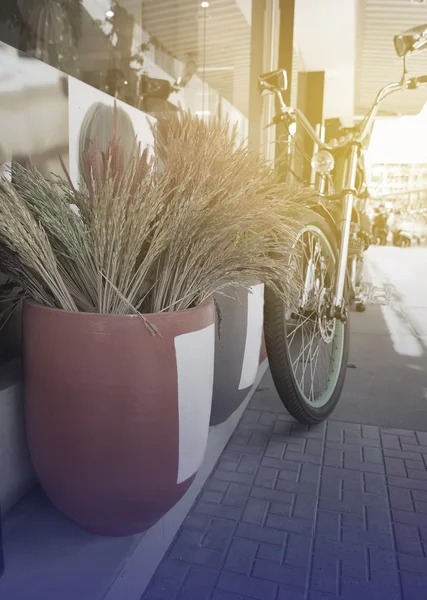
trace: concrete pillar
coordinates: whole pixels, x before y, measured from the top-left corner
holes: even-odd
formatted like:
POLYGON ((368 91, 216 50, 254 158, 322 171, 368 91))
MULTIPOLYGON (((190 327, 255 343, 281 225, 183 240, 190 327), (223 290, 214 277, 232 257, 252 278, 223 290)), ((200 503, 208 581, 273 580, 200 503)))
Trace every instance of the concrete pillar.
POLYGON ((261 143, 261 129, 263 105, 263 100, 258 91, 257 86, 257 77, 264 72, 264 36, 269 32, 265 30, 266 12, 266 0, 252 0, 251 39, 250 78, 249 113, 249 135, 248 142, 249 148, 258 153, 261 143))
MULTIPOLYGON (((324 118, 323 113, 325 85, 325 75, 324 71, 315 71, 311 72, 300 72, 298 78, 298 87, 297 106, 305 115, 315 130, 317 125, 322 125, 324 118)), ((311 171, 311 160, 314 145, 312 139, 305 133, 299 132, 299 138, 305 157, 300 157, 300 153, 298 153, 298 164, 295 164, 295 168, 299 167, 298 174, 303 177, 304 181, 309 182, 311 171)))
MULTIPOLYGON (((294 47, 294 35, 295 13, 295 0, 279 0, 279 32, 278 69, 285 69, 288 76, 288 87, 284 95, 284 100, 287 105, 291 104, 293 59, 294 47)), ((281 125, 276 127, 276 140, 286 135, 286 131, 285 126, 281 125)), ((276 141, 276 157, 278 157, 283 150, 283 145, 276 141)), ((278 163, 277 167, 280 169, 281 167, 278 163)), ((277 100, 277 110, 279 108, 277 100)))

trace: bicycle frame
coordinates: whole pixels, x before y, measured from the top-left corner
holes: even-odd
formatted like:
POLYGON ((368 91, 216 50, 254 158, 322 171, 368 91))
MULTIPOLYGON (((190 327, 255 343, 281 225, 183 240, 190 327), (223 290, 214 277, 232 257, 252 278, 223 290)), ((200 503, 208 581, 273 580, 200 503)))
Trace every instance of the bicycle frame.
MULTIPOLYGON (((389 84, 380 90, 373 105, 363 120, 359 130, 350 141, 339 145, 333 148, 348 148, 346 176, 341 194, 342 207, 340 220, 338 224, 340 232, 340 240, 338 260, 333 302, 331 309, 331 317, 346 321, 346 308, 344 298, 347 273, 352 216, 354 203, 357 196, 356 181, 358 165, 363 143, 371 131, 381 103, 386 97, 395 92, 410 89, 414 89, 427 84, 427 76, 408 78, 404 77, 400 83, 389 84)), ((280 105, 282 115, 288 115, 300 124, 313 141, 319 150, 331 151, 332 147, 321 140, 306 117, 300 110, 289 107, 284 102, 281 90, 276 90, 280 105)))

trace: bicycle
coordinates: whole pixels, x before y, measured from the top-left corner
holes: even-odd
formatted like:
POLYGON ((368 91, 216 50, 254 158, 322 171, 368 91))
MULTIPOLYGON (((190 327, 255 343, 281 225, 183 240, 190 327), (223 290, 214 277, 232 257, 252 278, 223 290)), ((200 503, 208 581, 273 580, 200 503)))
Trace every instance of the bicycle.
POLYGON ((355 128, 350 138, 332 145, 324 143, 301 111, 286 105, 283 95, 287 88, 287 74, 283 69, 258 76, 259 91, 273 93, 278 97, 280 110, 270 125, 284 124, 291 139, 298 125, 310 136, 317 150, 312 159, 312 165, 317 174, 316 189, 318 193, 318 203, 304 213, 301 227, 296 236, 288 260, 300 292, 290 306, 286 306, 271 290, 266 289, 264 328, 267 351, 272 377, 280 399, 289 413, 301 423, 314 424, 325 420, 336 407, 343 389, 348 361, 350 334, 348 312, 350 304, 357 304, 357 294, 361 284, 359 262, 363 260, 364 242, 358 234, 358 217, 355 203, 364 191, 365 173, 362 148, 371 131, 380 105, 387 96, 398 91, 414 89, 427 84, 427 75, 409 78, 406 69, 407 55, 427 49, 427 24, 394 37, 395 52, 403 59, 403 75, 400 82, 387 85, 379 91, 374 103, 359 126, 355 128), (320 365, 325 366, 325 374, 320 375, 320 365))

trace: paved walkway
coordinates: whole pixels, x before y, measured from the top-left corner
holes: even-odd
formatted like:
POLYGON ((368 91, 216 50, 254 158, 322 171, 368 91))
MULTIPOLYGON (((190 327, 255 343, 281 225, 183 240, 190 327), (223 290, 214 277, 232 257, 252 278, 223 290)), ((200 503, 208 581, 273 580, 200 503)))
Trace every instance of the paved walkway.
POLYGON ((427 600, 427 433, 374 427, 333 421, 311 428, 296 424, 283 409, 275 396, 268 393, 268 374, 245 413, 231 440, 143 597, 148 600, 326 600, 334 598, 345 600, 427 600))

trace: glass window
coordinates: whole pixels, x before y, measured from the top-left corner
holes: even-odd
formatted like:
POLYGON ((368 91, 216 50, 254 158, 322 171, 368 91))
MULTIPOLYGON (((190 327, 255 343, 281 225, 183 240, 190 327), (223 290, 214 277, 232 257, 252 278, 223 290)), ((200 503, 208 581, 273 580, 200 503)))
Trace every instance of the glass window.
POLYGON ((252 0, 212 0, 206 3, 195 0, 112 0, 2 0, 0 11, 0 40, 13 47, 138 108, 152 113, 182 105, 202 116, 223 114, 241 122, 241 135, 247 134, 247 123, 249 114, 252 0))

